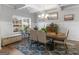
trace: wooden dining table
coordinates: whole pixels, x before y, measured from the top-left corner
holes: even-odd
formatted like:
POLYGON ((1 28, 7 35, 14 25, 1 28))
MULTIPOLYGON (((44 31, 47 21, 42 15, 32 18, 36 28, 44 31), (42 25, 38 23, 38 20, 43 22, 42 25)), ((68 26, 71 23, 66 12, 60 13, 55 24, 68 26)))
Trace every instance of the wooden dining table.
POLYGON ((47 32, 47 37, 52 38, 54 40, 64 40, 66 37, 65 33, 59 32, 57 34, 54 32, 47 32))

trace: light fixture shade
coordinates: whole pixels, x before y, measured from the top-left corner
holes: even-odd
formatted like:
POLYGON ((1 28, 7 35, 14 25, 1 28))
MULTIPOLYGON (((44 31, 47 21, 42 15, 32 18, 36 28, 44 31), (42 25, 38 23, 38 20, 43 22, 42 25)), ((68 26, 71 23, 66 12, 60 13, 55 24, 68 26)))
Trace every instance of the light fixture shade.
POLYGON ((39 18, 44 18, 45 16, 44 12, 43 14, 38 15, 39 18))
POLYGON ((42 15, 38 15, 39 19, 41 16, 42 15))
POLYGON ((49 15, 50 14, 46 14, 45 17, 46 20, 47 18, 49 15))

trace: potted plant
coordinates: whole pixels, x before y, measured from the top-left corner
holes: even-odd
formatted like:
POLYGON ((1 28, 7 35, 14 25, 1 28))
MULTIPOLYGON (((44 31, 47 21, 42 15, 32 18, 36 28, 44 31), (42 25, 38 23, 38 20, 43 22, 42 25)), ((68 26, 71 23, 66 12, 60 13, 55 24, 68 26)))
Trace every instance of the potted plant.
POLYGON ((58 25, 53 23, 51 23, 48 27, 47 25, 48 30, 49 28, 51 32, 53 32, 57 33, 58 31, 58 25))
POLYGON ((42 33, 43 32, 47 32, 47 28, 41 28, 42 33))

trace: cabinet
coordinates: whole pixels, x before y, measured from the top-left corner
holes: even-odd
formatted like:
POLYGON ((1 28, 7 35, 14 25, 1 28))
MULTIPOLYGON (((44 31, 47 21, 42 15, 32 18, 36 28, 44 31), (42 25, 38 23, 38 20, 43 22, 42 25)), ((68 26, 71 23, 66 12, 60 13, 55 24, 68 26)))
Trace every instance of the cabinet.
POLYGON ((15 35, 17 36, 12 36, 6 37, 1 39, 1 45, 4 46, 18 41, 22 40, 22 36, 20 35, 15 35))
POLYGON ((19 32, 22 26, 22 20, 17 20, 19 19, 15 18, 13 20, 13 32, 19 32))

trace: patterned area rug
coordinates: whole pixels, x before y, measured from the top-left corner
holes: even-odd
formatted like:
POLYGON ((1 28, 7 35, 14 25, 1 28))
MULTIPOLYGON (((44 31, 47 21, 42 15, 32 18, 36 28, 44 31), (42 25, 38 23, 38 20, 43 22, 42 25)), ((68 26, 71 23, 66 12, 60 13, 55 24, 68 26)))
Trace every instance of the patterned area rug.
POLYGON ((53 48, 53 46, 47 45, 48 46, 48 50, 47 51, 45 51, 45 46, 42 44, 39 43, 38 45, 37 43, 30 40, 27 40, 27 39, 23 39, 24 40, 18 43, 14 43, 14 46, 13 47, 17 48, 19 50, 24 53, 25 55, 78 55, 79 54, 79 51, 73 49, 72 50, 69 50, 69 52, 67 54, 65 53, 65 50, 63 46, 59 46, 59 48, 56 49, 54 49, 55 50, 51 49, 50 47, 52 47, 53 48), (50 47, 49 47, 50 46, 50 47))

